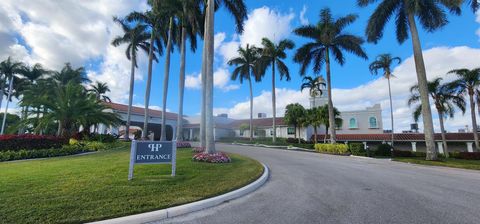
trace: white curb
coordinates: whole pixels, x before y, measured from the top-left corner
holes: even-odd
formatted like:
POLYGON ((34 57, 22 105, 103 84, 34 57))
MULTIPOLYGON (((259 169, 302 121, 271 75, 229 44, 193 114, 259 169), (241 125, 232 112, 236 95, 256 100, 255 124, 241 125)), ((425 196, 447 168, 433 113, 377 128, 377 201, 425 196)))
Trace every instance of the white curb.
POLYGON ((229 192, 225 194, 199 201, 165 209, 144 213, 133 215, 117 218, 95 222, 91 223, 102 224, 124 224, 143 223, 156 221, 181 215, 201 210, 215 206, 223 203, 240 197, 252 192, 264 184, 267 180, 269 176, 269 170, 267 166, 262 163, 264 171, 260 178, 249 184, 239 189, 229 192))

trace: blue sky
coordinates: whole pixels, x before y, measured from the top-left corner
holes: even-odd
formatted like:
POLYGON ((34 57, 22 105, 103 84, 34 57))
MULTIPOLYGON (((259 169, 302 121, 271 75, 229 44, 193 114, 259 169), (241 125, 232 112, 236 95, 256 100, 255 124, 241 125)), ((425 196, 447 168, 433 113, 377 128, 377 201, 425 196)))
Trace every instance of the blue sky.
MULTIPOLYGON (((113 15, 123 16, 132 10, 146 10, 145 1, 91 1, 79 2, 71 0, 56 2, 39 0, 23 4, 8 0, 0 6, 0 12, 4 11, 0 17, 0 54, 1 58, 11 55, 31 63, 40 62, 55 69, 68 61, 77 66, 85 66, 89 71, 89 75, 92 79, 108 82, 112 89, 111 97, 120 103, 126 103, 129 63, 124 58, 123 49, 115 49, 108 45, 112 38, 120 33, 119 28, 114 26, 110 20, 113 15)), ((261 0, 246 0, 250 19, 246 21, 255 31, 247 31, 242 35, 235 34, 234 20, 223 8, 216 14, 215 21, 216 44, 215 71, 220 74, 217 78, 218 84, 214 94, 215 113, 229 113, 231 117, 247 117, 248 86, 234 81, 228 81, 229 71, 234 69, 225 65, 226 57, 235 53, 236 45, 258 40, 261 34, 292 39, 298 48, 308 41, 291 34, 291 30, 302 25, 307 20, 311 25, 317 22, 320 9, 329 6, 335 16, 343 16, 350 13, 359 14, 358 20, 346 29, 349 33, 363 36, 367 21, 374 7, 359 8, 354 0, 330 1, 309 1, 305 0, 289 1, 261 0)), ((366 43, 364 47, 370 60, 364 60, 346 53, 346 64, 342 67, 334 63, 332 67, 334 94, 334 104, 342 110, 359 109, 378 103, 382 104, 384 121, 387 124, 389 110, 385 91, 386 83, 379 77, 372 76, 368 70, 368 65, 379 53, 391 53, 402 58, 404 62, 394 70, 399 80, 392 80, 394 87, 395 113, 400 121, 397 128, 405 129, 411 121, 411 111, 406 105, 407 87, 415 83, 411 60, 412 48, 409 39, 401 45, 396 42, 393 24, 389 23, 383 38, 377 45, 366 43)), ((474 13, 464 6, 462 16, 449 16, 450 23, 442 29, 432 33, 421 31, 420 35, 426 57, 429 78, 444 75, 447 71, 459 67, 475 67, 480 56, 478 44, 479 37, 476 33, 479 26, 474 13)), ((199 41, 197 53, 187 52, 187 66, 186 71, 190 81, 185 92, 185 114, 194 116, 199 113, 200 101, 200 91, 195 82, 201 68, 201 41, 199 41)), ((302 79, 299 75, 299 66, 291 60, 296 49, 288 52, 287 64, 293 79, 289 82, 277 80, 279 108, 288 103, 297 101, 307 106, 309 97, 304 93, 299 93, 299 87, 302 79)), ((269 71, 262 83, 254 83, 255 112, 264 112, 271 116, 271 103, 269 97, 271 89, 271 77, 269 71)), ((178 89, 179 59, 178 50, 172 56, 167 109, 174 112, 178 111, 178 89)), ((160 64, 155 64, 151 105, 156 108, 161 105, 164 67, 164 58, 160 58, 160 64)), ((146 60, 143 56, 136 82, 134 104, 143 106, 146 74, 146 60)), ((453 131, 468 123, 468 114, 446 124, 453 131)), ((284 114, 281 107, 278 115, 284 114)))

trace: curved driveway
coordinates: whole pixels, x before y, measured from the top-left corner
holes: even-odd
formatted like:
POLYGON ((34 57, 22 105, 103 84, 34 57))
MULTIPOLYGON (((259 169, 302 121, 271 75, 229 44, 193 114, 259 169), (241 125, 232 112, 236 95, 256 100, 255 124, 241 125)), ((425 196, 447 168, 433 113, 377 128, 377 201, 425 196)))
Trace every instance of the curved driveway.
POLYGON ((253 147, 218 144, 217 149, 249 156, 263 162, 270 168, 271 174, 269 181, 256 191, 246 196, 216 207, 159 222, 164 223, 269 223, 275 224, 286 223, 428 223, 480 223, 480 172, 448 168, 420 166, 382 160, 357 158, 253 147))

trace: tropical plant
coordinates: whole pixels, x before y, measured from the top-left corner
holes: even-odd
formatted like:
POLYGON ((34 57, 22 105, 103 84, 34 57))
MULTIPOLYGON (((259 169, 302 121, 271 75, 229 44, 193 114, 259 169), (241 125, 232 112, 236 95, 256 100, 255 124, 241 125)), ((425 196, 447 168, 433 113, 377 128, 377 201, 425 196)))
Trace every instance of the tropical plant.
MULTIPOLYGON (((427 83, 429 94, 432 99, 436 109, 438 113, 438 117, 440 125, 442 141, 445 156, 448 158, 448 149, 445 134, 444 120, 448 117, 453 118, 455 113, 455 107, 459 108, 465 114, 466 105, 465 101, 462 95, 457 94, 455 87, 449 83, 445 84, 441 84, 443 78, 437 78, 432 81, 427 83)), ((413 85, 410 90, 411 94, 412 94, 408 101, 409 106, 420 101, 419 89, 418 85, 413 85)), ((422 110, 422 106, 420 103, 415 109, 413 113, 414 120, 417 121, 421 115, 422 110)))
POLYGON ((420 39, 419 38, 416 20, 419 20, 420 24, 430 33, 442 27, 448 23, 447 14, 444 8, 454 14, 460 14, 461 10, 460 5, 464 0, 433 1, 435 0, 413 0, 395 1, 389 0, 357 0, 358 6, 365 7, 376 2, 380 2, 368 20, 366 31, 367 41, 376 43, 383 37, 383 33, 387 22, 393 17, 395 18, 395 24, 396 36, 399 43, 403 43, 409 36, 408 31, 410 31, 414 55, 419 91, 421 98, 422 110, 426 147, 426 160, 437 160, 437 152, 435 148, 433 124, 428 92, 427 85, 427 78, 420 39))
POLYGON ((307 109, 306 112, 305 126, 311 125, 314 129, 314 143, 318 143, 317 137, 318 133, 317 131, 319 126, 320 126, 323 124, 323 120, 321 116, 322 115, 319 107, 312 107, 314 108, 307 109))
POLYGON ((394 126, 393 107, 391 90, 391 86, 390 79, 395 76, 392 74, 392 70, 391 68, 393 64, 393 63, 397 62, 399 64, 402 60, 398 57, 394 57, 390 54, 381 54, 369 65, 369 69, 372 74, 377 75, 379 74, 379 70, 383 70, 383 77, 387 80, 388 84, 389 98, 390 107, 391 123, 391 145, 393 148, 394 144, 394 126))
POLYGON ((138 67, 137 62, 137 53, 139 49, 143 50, 144 52, 148 52, 150 47, 150 43, 148 41, 151 35, 146 31, 146 26, 142 24, 137 24, 133 27, 129 26, 125 21, 115 17, 112 19, 121 26, 124 33, 122 36, 118 36, 113 39, 112 44, 113 46, 117 47, 123 44, 127 44, 126 52, 125 52, 127 59, 131 61, 131 70, 129 90, 129 96, 127 116, 126 129, 124 138, 127 139, 129 138, 129 134, 131 114, 132 109, 133 97, 134 86, 135 68, 138 67))
POLYGON ((273 115, 272 122, 273 134, 272 141, 276 143, 276 95, 275 78, 276 80, 275 72, 277 67, 280 74, 280 80, 282 80, 284 76, 288 82, 291 79, 288 67, 286 65, 283 60, 287 58, 286 50, 294 48, 294 44, 291 40, 285 39, 276 44, 271 40, 267 38, 263 38, 262 41, 261 57, 259 58, 258 63, 260 67, 260 72, 265 73, 267 68, 271 66, 272 76, 272 105, 273 115))
POLYGON ((313 98, 313 102, 312 107, 316 107, 315 102, 315 98, 323 95, 323 92, 322 87, 326 87, 326 84, 322 76, 315 77, 307 76, 306 76, 303 78, 303 82, 301 86, 301 91, 305 90, 303 89, 308 89, 309 91, 309 96, 313 98))
POLYGON ((204 45, 202 59, 202 102, 201 119, 200 132, 201 146, 206 148, 206 153, 212 154, 216 152, 214 139, 213 100, 213 79, 214 45, 214 10, 222 5, 224 5, 233 16, 236 23, 236 29, 238 33, 243 32, 243 22, 247 17, 247 12, 245 4, 243 0, 207 0, 205 19, 204 45), (215 3, 218 3, 218 7, 215 7, 215 3))
POLYGON ((244 80, 247 80, 249 85, 250 99, 250 140, 253 141, 253 97, 252 76, 258 82, 261 80, 262 76, 261 72, 259 70, 258 60, 260 56, 259 49, 255 47, 251 47, 247 44, 246 48, 239 47, 238 52, 239 56, 231 59, 227 62, 229 66, 235 65, 236 67, 232 73, 231 80, 236 80, 238 79, 242 84, 244 80))
MULTIPOLYGON (((324 143, 326 143, 328 137, 327 137, 329 133, 330 125, 329 113, 328 104, 327 104, 320 107, 319 108, 319 115, 320 123, 324 125, 325 125, 325 130, 324 143)), ((343 122, 342 118, 339 116, 341 115, 338 109, 337 108, 333 108, 334 114, 335 127, 341 127, 343 122)))
POLYGON ((142 134, 141 138, 146 139, 148 131, 149 107, 151 87, 152 77, 152 65, 154 60, 158 63, 158 59, 155 53, 155 44, 156 46, 156 51, 159 57, 163 55, 163 45, 166 43, 168 32, 164 32, 166 29, 162 17, 156 13, 152 11, 147 11, 143 13, 134 11, 129 14, 125 19, 130 22, 140 22, 146 26, 144 27, 150 29, 150 43, 148 51, 148 67, 146 87, 145 95, 144 118, 144 125, 142 130, 142 134))
POLYGON ((11 98, 13 90, 14 92, 14 87, 13 83, 15 82, 16 76, 18 74, 21 72, 25 65, 21 62, 15 61, 10 57, 0 63, 0 108, 1 108, 3 97, 5 93, 5 85, 8 79, 9 84, 7 92, 7 101, 5 109, 3 116, 2 124, 0 132, 0 135, 3 135, 5 130, 6 116, 11 98))
MULTIPOLYGON (((306 111, 304 107, 300 104, 296 103, 294 104, 290 104, 286 106, 285 117, 284 115, 285 122, 289 125, 293 125, 295 129, 295 138, 297 138, 297 128, 300 128, 302 125, 302 123, 305 123, 306 111)), ((298 136, 298 140, 300 144, 301 143, 300 136, 298 136)), ((298 134, 300 134, 300 131, 298 131, 298 134)))
POLYGON ((480 68, 473 69, 469 70, 470 69, 458 69, 450 71, 449 74, 454 74, 457 76, 457 80, 454 81, 449 84, 456 88, 458 94, 467 95, 469 96, 470 111, 471 115, 473 135, 474 134, 475 146, 478 151, 480 148, 478 134, 478 132, 475 109, 475 102, 474 98, 475 92, 480 86, 480 68))
POLYGON ((331 135, 330 142, 336 143, 335 125, 332 96, 331 73, 331 63, 330 56, 333 56, 335 61, 342 66, 345 63, 344 52, 348 52, 365 59, 368 58, 361 45, 365 42, 361 37, 345 33, 344 29, 356 20, 358 16, 353 14, 334 19, 329 8, 325 8, 320 11, 320 21, 315 25, 308 25, 300 27, 294 30, 294 33, 300 36, 312 39, 313 41, 307 43, 298 49, 294 57, 294 61, 301 64, 300 75, 305 75, 307 69, 313 61, 313 71, 318 74, 324 64, 326 71, 328 99, 329 111, 331 135))
POLYGON ((111 91, 110 90, 107 84, 107 83, 98 82, 98 80, 95 84, 91 85, 89 91, 95 94, 97 100, 107 102, 111 102, 111 99, 105 94, 111 91))

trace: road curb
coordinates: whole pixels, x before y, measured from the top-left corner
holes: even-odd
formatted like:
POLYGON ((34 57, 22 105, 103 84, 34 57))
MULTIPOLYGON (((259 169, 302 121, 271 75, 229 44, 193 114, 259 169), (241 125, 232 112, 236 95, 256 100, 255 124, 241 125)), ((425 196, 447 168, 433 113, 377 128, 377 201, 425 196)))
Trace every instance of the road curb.
POLYGON ((264 170, 263 174, 259 178, 253 182, 239 189, 229 192, 225 194, 206 199, 199 201, 186 204, 156 211, 144 213, 122 217, 94 222, 91 223, 100 224, 125 224, 142 223, 158 221, 165 219, 174 217, 216 206, 229 201, 246 195, 254 191, 260 187, 268 180, 269 174, 269 170, 267 166, 262 163, 264 170))

